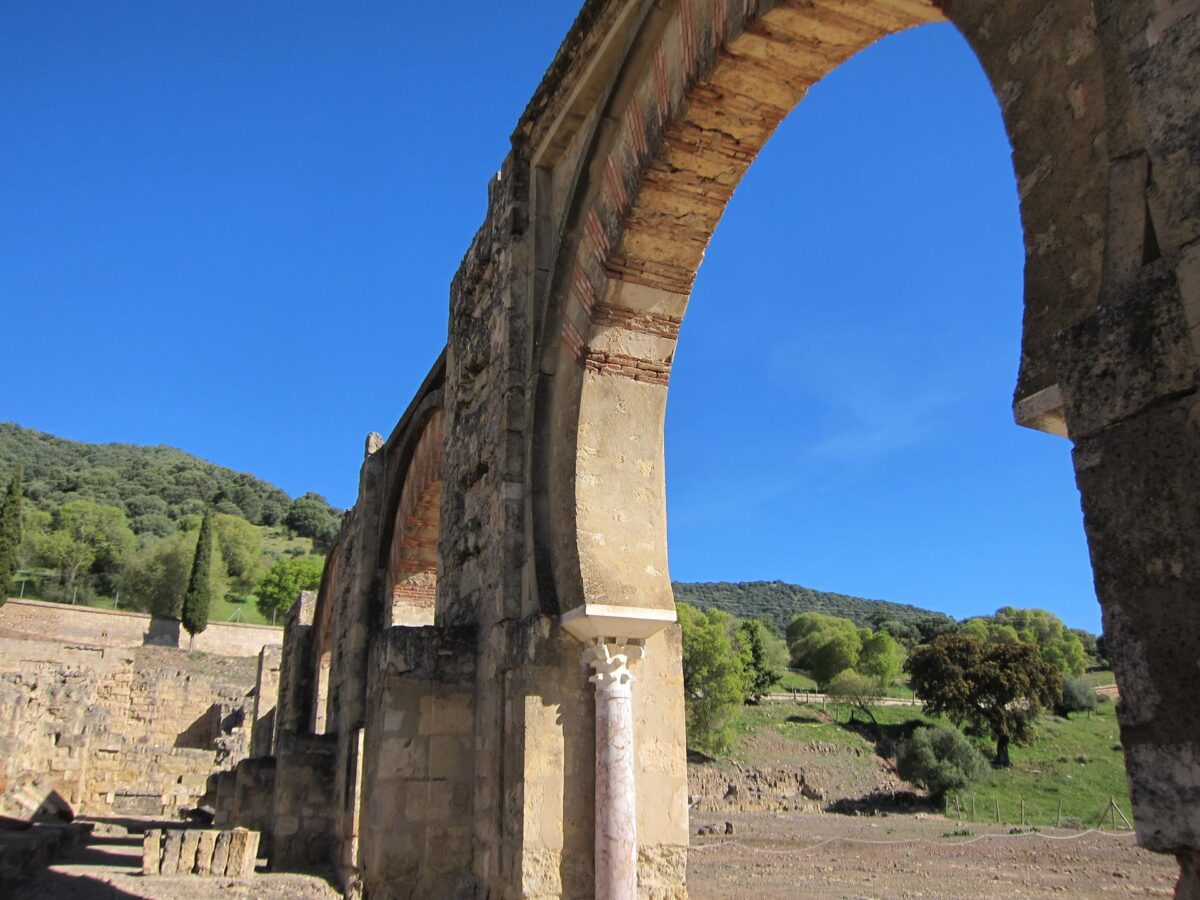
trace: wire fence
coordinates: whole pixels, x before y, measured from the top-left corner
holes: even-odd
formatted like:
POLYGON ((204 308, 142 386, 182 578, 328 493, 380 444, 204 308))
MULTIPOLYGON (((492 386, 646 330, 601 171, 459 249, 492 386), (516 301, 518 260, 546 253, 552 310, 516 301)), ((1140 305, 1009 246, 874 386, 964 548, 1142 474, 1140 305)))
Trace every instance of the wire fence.
POLYGON ((1040 807, 1035 810, 1024 796, 1003 800, 998 795, 980 801, 975 793, 946 794, 943 811, 947 818, 958 821, 973 823, 1014 824, 1023 827, 1085 827, 1100 828, 1107 819, 1111 829, 1131 832, 1133 828, 1130 819, 1121 808, 1115 797, 1110 796, 1108 802, 1100 809, 1070 810, 1059 798, 1052 820, 1048 813, 1040 807))

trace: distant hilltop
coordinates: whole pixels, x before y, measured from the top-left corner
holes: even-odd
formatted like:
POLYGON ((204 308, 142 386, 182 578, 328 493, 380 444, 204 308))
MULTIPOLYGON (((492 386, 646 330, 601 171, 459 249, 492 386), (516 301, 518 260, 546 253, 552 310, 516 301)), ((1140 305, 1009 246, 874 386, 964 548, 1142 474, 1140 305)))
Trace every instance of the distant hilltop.
POLYGON ((673 583, 675 600, 703 609, 718 608, 741 618, 768 618, 782 632, 795 616, 804 612, 820 612, 852 620, 858 625, 876 627, 887 621, 902 623, 932 619, 951 624, 954 620, 947 614, 910 605, 827 592, 779 581, 673 583))
POLYGON ((237 472, 168 446, 143 446, 120 443, 96 444, 68 440, 11 423, 0 423, 0 477, 6 482, 14 468, 23 468, 24 495, 39 509, 51 511, 71 500, 86 499, 125 510, 134 533, 164 533, 163 523, 203 511, 205 503, 216 499, 218 511, 239 516, 257 525, 273 525, 284 520, 293 500, 285 491, 250 474, 237 472))

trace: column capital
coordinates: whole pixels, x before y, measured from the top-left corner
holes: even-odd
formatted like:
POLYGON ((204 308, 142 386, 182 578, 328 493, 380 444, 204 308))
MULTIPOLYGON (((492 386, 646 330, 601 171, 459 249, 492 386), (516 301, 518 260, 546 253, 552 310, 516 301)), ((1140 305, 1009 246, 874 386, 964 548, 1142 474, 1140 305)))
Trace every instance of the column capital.
POLYGON ((588 679, 599 690, 608 690, 630 685, 634 678, 630 668, 634 662, 641 659, 645 654, 644 641, 624 638, 598 637, 584 649, 583 660, 595 671, 588 679))

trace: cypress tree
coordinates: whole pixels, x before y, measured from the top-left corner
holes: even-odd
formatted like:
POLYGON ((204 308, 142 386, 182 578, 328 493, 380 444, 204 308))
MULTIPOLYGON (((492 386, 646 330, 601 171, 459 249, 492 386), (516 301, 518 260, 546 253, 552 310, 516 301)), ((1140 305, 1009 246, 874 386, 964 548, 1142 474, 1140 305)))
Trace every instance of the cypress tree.
POLYGON ((213 539, 212 510, 210 506, 205 512, 200 529, 195 554, 187 588, 183 600, 181 618, 183 626, 190 636, 189 649, 194 645, 194 638, 207 627, 210 607, 213 596, 212 567, 213 549, 213 539))
POLYGON ((18 556, 21 540, 22 471, 18 468, 13 475, 0 507, 0 605, 4 604, 11 592, 13 577, 17 571, 18 556))

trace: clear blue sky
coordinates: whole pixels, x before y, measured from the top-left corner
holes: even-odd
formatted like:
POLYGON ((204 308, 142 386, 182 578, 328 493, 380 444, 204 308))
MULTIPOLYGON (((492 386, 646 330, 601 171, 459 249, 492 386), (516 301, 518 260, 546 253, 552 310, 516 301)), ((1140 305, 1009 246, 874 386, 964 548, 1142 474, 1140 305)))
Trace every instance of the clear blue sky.
MULTIPOLYGON (((76 440, 170 444, 299 492, 317 490, 342 507, 353 502, 364 435, 389 431, 445 341, 449 282, 485 212, 486 183, 506 154, 509 133, 578 9, 558 0, 436 5, 312 2, 109 3, 0 0, 0 326, 7 352, 0 370, 0 417, 76 440)), ((1010 405, 1019 354, 1022 252, 1016 193, 998 107, 972 54, 949 26, 931 26, 886 40, 833 73, 785 122, 740 187, 709 249, 682 332, 667 415, 671 575, 680 580, 778 580, 937 608, 961 617, 1008 605, 1048 607, 1074 626, 1100 629, 1067 442, 1013 426, 1010 405)))

